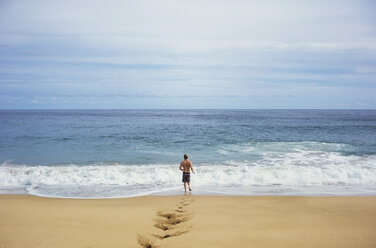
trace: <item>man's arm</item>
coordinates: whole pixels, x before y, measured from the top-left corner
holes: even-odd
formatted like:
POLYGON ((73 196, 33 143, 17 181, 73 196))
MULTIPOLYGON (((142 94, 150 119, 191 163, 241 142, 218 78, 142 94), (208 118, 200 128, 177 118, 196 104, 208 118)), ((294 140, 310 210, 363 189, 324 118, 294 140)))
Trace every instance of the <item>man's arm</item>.
POLYGON ((191 170, 195 175, 195 171, 194 171, 192 163, 190 163, 191 170))
POLYGON ((181 165, 180 163, 179 170, 184 171, 182 163, 181 165))

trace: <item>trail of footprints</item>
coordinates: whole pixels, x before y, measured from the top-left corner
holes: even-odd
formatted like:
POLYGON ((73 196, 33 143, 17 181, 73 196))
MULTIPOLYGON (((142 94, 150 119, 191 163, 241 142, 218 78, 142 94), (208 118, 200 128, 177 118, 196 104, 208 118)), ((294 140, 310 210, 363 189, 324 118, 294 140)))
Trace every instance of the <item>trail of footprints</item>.
POLYGON ((160 230, 151 236, 155 237, 151 239, 143 235, 138 234, 138 242, 141 247, 146 248, 156 248, 161 246, 156 244, 155 240, 159 240, 158 244, 159 243, 168 238, 181 235, 186 233, 190 231, 191 226, 187 226, 187 222, 192 218, 192 214, 187 211, 186 207, 193 203, 194 199, 189 195, 181 198, 177 207, 175 210, 167 212, 160 211, 157 213, 157 217, 155 221, 154 227, 160 230))

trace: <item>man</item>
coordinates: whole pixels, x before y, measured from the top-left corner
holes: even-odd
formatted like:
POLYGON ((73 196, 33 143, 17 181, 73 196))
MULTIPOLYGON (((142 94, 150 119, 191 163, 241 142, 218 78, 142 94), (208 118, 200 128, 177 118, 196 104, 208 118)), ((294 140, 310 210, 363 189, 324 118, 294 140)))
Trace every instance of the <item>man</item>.
POLYGON ((195 174, 191 161, 188 160, 188 155, 186 154, 184 154, 184 161, 181 162, 179 169, 182 171, 183 171, 182 181, 184 184, 185 194, 186 192, 186 185, 188 182, 188 185, 189 191, 193 191, 192 190, 190 186, 190 170, 195 174))

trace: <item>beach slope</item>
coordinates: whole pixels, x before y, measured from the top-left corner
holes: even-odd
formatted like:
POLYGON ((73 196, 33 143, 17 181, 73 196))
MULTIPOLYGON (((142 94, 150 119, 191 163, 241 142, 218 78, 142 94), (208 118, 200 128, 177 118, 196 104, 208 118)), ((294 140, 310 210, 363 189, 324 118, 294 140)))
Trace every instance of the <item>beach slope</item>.
POLYGON ((16 195, 0 195, 0 247, 8 248, 17 247, 23 248, 62 247, 79 248, 98 247, 116 248, 134 247, 269 247, 376 247, 376 197, 330 197, 256 196, 245 197, 229 196, 152 196, 118 199, 63 199, 16 195))

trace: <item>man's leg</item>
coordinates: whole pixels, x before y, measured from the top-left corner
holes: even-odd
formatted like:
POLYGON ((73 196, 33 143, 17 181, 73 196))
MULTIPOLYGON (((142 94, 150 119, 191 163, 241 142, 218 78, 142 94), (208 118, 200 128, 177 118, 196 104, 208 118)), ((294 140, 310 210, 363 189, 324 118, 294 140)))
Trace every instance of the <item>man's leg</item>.
POLYGON ((184 182, 184 186, 185 192, 186 194, 186 182, 184 182))
POLYGON ((189 191, 193 191, 192 190, 190 186, 190 182, 188 182, 188 185, 189 191))

